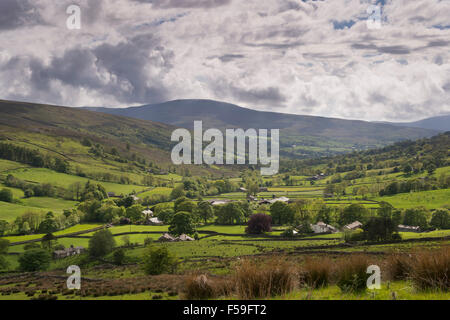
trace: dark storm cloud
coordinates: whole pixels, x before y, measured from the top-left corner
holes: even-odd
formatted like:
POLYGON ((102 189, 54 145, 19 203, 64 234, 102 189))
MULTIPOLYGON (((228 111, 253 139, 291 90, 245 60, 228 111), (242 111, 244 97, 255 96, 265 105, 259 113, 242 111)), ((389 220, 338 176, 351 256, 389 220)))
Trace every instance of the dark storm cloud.
POLYGON ((222 62, 226 63, 237 59, 241 59, 245 57, 244 55, 240 54, 226 54, 219 57, 218 57, 222 62))
POLYGON ((351 48, 353 49, 362 50, 373 50, 383 54, 385 54, 402 55, 411 53, 412 49, 408 47, 403 45, 389 46, 377 46, 373 44, 363 45, 365 44, 361 44, 355 43, 357 44, 352 44, 351 48))
POLYGON ((231 0, 133 0, 142 3, 147 3, 151 4, 155 8, 211 8, 223 6, 231 3, 231 0))
POLYGON ((26 25, 30 25, 34 24, 39 21, 40 21, 40 17, 36 9, 32 6, 31 1, 27 0, 0 0, 0 30, 10 30, 18 28, 26 25))
POLYGON ((53 58, 47 66, 42 60, 36 58, 22 57, 13 58, 0 69, 2 71, 14 68, 29 69, 31 73, 30 83, 34 96, 42 96, 45 92, 48 96, 51 91, 54 99, 59 100, 59 96, 52 87, 52 83, 56 81, 76 89, 82 89, 93 90, 104 95, 113 96, 121 103, 147 103, 160 102, 168 99, 168 93, 161 80, 166 72, 172 68, 171 61, 173 53, 160 46, 159 40, 150 35, 136 37, 116 45, 104 44, 92 49, 83 49, 73 48, 65 51, 62 56, 53 58), (155 75, 154 77, 149 76, 149 72, 155 75))
POLYGON ((233 97, 241 101, 249 103, 270 105, 274 107, 280 107, 279 103, 280 104, 286 101, 285 96, 280 92, 279 88, 274 87, 260 88, 256 88, 246 89, 234 86, 230 86, 230 92, 233 97))

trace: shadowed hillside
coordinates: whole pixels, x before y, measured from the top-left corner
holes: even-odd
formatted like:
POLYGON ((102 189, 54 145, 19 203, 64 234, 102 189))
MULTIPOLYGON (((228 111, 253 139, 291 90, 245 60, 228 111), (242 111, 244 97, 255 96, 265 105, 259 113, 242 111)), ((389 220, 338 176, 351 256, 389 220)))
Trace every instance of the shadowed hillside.
POLYGON ((385 145, 402 140, 409 139, 413 140, 434 135, 437 131, 427 129, 399 127, 394 125, 319 117, 257 111, 226 103, 208 100, 177 100, 158 104, 120 109, 104 108, 88 108, 96 111, 135 118, 156 121, 191 129, 195 120, 202 120, 205 128, 263 128, 271 129, 276 128, 281 129, 280 135, 282 150, 282 154, 294 156, 311 156, 326 155, 359 149, 365 149, 385 145))

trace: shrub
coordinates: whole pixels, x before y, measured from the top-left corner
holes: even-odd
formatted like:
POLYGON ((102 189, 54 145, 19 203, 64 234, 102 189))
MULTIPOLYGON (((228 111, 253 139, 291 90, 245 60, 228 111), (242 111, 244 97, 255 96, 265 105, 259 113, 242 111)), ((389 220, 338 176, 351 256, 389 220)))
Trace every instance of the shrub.
POLYGON ((32 249, 24 252, 19 258, 19 267, 21 271, 31 272, 36 271, 47 270, 50 265, 51 257, 49 252, 43 249, 32 249))
POLYGON ((147 251, 144 256, 144 270, 146 274, 155 275, 166 273, 172 273, 175 271, 177 264, 177 260, 175 256, 170 253, 166 247, 156 248, 152 247, 148 247, 147 251))
POLYGON ((232 291, 232 284, 229 280, 225 279, 210 279, 205 275, 190 275, 186 280, 185 290, 184 294, 184 298, 188 300, 194 300, 215 299, 221 296, 227 296, 231 295, 232 291))
POLYGON ((420 290, 426 290, 431 289, 436 290, 449 291, 450 287, 450 247, 445 247, 441 249, 433 251, 426 251, 416 254, 415 260, 411 270, 410 277, 415 287, 420 290))
POLYGON ((345 231, 343 235, 344 240, 346 243, 362 241, 364 240, 364 234, 362 229, 355 229, 357 230, 349 231, 345 231))
POLYGON ((364 235, 365 239, 372 241, 379 241, 377 242, 391 240, 393 235, 397 230, 397 227, 391 218, 387 217, 371 217, 367 223, 363 227, 364 231, 364 235))
POLYGON ((292 266, 287 262, 281 259, 274 259, 263 265, 256 263, 258 262, 247 260, 243 261, 235 270, 235 285, 238 296, 242 299, 252 299, 272 297, 289 293, 295 288, 295 282, 296 274, 292 266))
POLYGON ((246 233, 251 234, 261 234, 266 232, 270 232, 272 231, 271 224, 272 220, 271 216, 261 213, 257 213, 259 214, 253 214, 250 218, 247 225, 248 225, 246 229, 245 230, 246 233))
POLYGON ((109 253, 113 250, 115 246, 115 242, 114 238, 112 234, 109 230, 105 229, 99 231, 95 233, 89 241, 89 252, 90 256, 95 257, 100 257, 104 256, 109 253))
POLYGON ((325 287, 329 285, 331 276, 333 263, 331 259, 326 258, 322 259, 307 259, 299 273, 300 277, 300 283, 304 284, 312 288, 325 287))
POLYGON ((370 265, 366 256, 362 255, 355 255, 348 258, 341 260, 337 265, 337 270, 336 274, 337 278, 337 284, 341 291, 347 293, 356 293, 361 292, 366 290, 367 284, 367 279, 371 276, 367 272, 367 267, 370 265))
POLYGON ((13 194, 11 190, 9 189, 3 188, 5 189, 0 190, 0 201, 12 203, 10 202, 13 202, 13 194))
POLYGON ((125 250, 121 249, 118 249, 114 251, 113 256, 113 260, 116 265, 122 265, 124 262, 126 256, 125 255, 125 250))
POLYGON ((411 255, 403 254, 396 253, 391 255, 387 258, 387 266, 388 272, 390 279, 395 280, 403 280, 407 279, 412 269, 413 259, 411 255))

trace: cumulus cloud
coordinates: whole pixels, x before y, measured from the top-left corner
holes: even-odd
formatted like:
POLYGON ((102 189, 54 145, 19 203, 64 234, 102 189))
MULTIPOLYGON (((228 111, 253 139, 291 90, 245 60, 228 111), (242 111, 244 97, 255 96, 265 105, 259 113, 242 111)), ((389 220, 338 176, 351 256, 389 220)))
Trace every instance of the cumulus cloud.
POLYGON ((428 0, 387 0, 383 1, 359 0, 254 0, 242 1, 220 0, 61 0, 56 3, 51 0, 1 0, 0 5, 0 98, 80 106, 127 106, 187 98, 217 99, 261 110, 273 110, 292 113, 371 120, 413 120, 450 112, 450 30, 447 26, 450 13, 450 1, 428 0), (79 4, 82 14, 82 29, 73 31, 65 29, 66 9, 69 4, 79 4), (382 29, 369 29, 367 25, 367 8, 372 4, 380 5, 382 15, 382 29))

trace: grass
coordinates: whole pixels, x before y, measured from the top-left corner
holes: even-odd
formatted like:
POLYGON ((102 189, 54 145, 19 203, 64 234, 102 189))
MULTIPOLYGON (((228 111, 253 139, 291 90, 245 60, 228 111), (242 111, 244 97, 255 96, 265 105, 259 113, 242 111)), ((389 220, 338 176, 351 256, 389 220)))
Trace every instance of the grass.
POLYGON ((20 169, 12 171, 6 172, 12 174, 18 178, 24 180, 33 182, 44 183, 48 183, 65 188, 67 188, 72 184, 76 182, 86 183, 89 180, 94 183, 98 183, 104 186, 108 192, 114 192, 117 194, 126 194, 130 193, 134 191, 138 192, 147 189, 143 186, 131 185, 125 185, 114 183, 107 182, 97 181, 90 179, 67 174, 55 172, 51 170, 43 168, 30 168, 28 169, 20 169))
POLYGON ((41 208, 30 206, 22 205, 15 203, 0 202, 0 220, 5 220, 9 222, 14 221, 17 217, 22 215, 27 212, 43 212, 45 213, 51 211, 55 213, 61 213, 63 210, 55 210, 52 208, 47 208, 39 207, 41 208))
POLYGON ((419 192, 407 193, 403 193, 392 196, 388 196, 380 197, 376 198, 375 200, 388 202, 396 208, 400 208, 405 209, 417 207, 422 206, 428 209, 435 209, 450 204, 450 189, 440 189, 442 190, 423 191, 419 192))
POLYGON ((75 201, 71 201, 57 198, 41 197, 34 197, 30 198, 22 199, 21 202, 26 206, 40 208, 51 208, 54 210, 60 211, 66 209, 70 209, 74 207, 79 203, 75 201))

